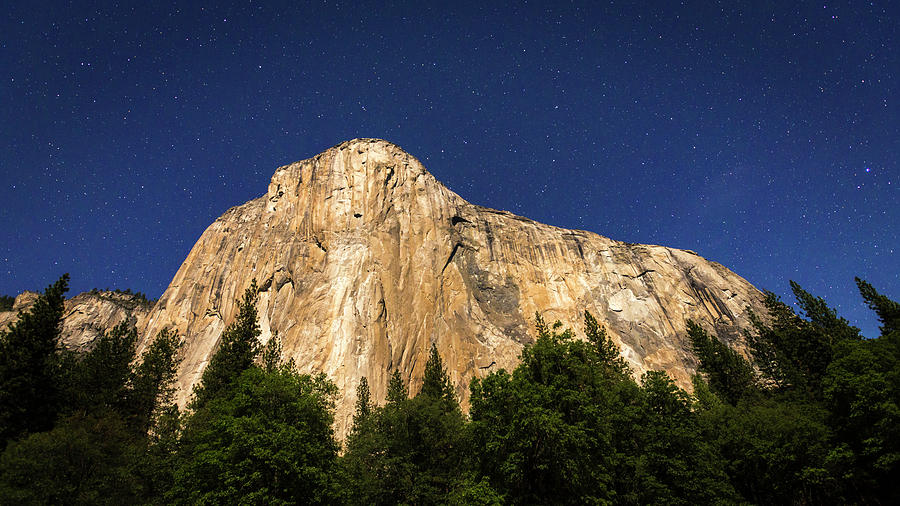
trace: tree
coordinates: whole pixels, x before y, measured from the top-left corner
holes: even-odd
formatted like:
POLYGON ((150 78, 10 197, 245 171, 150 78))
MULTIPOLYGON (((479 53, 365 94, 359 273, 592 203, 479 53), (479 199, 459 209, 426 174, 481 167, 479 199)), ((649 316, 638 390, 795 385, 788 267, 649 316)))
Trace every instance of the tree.
POLYGON ((861 295, 867 304, 877 315, 882 324, 880 329, 883 336, 900 331, 900 304, 877 292, 871 284, 857 277, 855 280, 861 295))
POLYGON ((177 443, 170 488, 166 493, 166 501, 178 504, 217 503, 288 504, 320 504, 333 502, 340 494, 336 486, 338 445, 332 431, 334 400, 337 390, 324 374, 314 376, 297 374, 292 361, 282 363, 280 341, 276 335, 267 343, 260 364, 255 363, 260 351, 256 305, 258 290, 254 280, 245 292, 236 320, 223 331, 220 345, 211 359, 190 406, 192 410, 181 425, 181 436, 177 443))
POLYGON ((870 284, 857 279, 862 297, 882 320, 882 336, 864 340, 858 331, 819 298, 808 293, 795 283, 791 284, 801 315, 770 293, 766 294, 767 319, 752 315, 753 331, 747 333, 754 359, 766 388, 758 395, 732 395, 737 389, 728 386, 744 384, 745 367, 724 367, 728 362, 707 359, 717 340, 692 332, 702 369, 706 366, 711 389, 732 403, 718 403, 702 381, 697 383, 698 411, 706 439, 716 442, 734 487, 746 500, 756 503, 894 503, 900 499, 889 481, 900 472, 900 333, 893 330, 899 305, 876 291, 870 284))
POLYGON ((664 371, 649 371, 641 377, 641 417, 635 428, 636 452, 628 456, 635 470, 634 481, 625 482, 628 486, 618 485, 619 497, 638 504, 666 503, 671 504, 708 504, 738 501, 739 497, 732 487, 724 470, 725 463, 714 444, 702 433, 697 411, 690 396, 677 386, 664 371))
POLYGON ((709 335, 704 329, 694 322, 689 320, 687 324, 688 335, 692 345, 692 349, 699 362, 698 370, 705 375, 711 390, 733 405, 737 404, 742 398, 754 391, 755 387, 755 380, 752 367, 747 360, 716 337, 709 335))
POLYGON ((258 323, 258 314, 256 308, 258 297, 258 289, 255 279, 245 291, 242 301, 238 301, 239 311, 235 321, 223 330, 219 346, 202 375, 200 385, 194 389, 194 398, 191 404, 191 409, 197 409, 223 391, 244 372, 252 366, 259 352, 260 345, 258 339, 261 332, 258 323))
POLYGON ((127 319, 99 337, 90 351, 78 357, 70 351, 65 372, 66 410, 71 413, 98 414, 110 411, 122 412, 125 408, 132 372, 132 363, 135 358, 135 349, 137 338, 137 331, 127 319))
POLYGON ((332 431, 335 386, 322 374, 316 376, 302 375, 285 366, 271 372, 254 365, 240 374, 229 387, 213 397, 186 420, 172 487, 166 495, 167 502, 178 504, 328 504, 339 494, 335 483, 338 446, 332 431))
POLYGON ((135 435, 115 413, 108 413, 101 417, 77 414, 63 420, 49 431, 33 433, 22 439, 11 443, 0 457, 0 502, 7 504, 135 504, 147 499, 138 469, 143 462, 142 436, 135 435))
POLYGON ((364 375, 360 380, 357 390, 357 398, 355 408, 355 413, 353 419, 353 427, 350 432, 352 432, 362 427, 371 415, 373 408, 367 379, 364 375))
POLYGON ((281 340, 276 330, 263 349, 261 358, 263 368, 268 372, 272 372, 279 368, 282 364, 282 345, 281 340))
MULTIPOLYGON (((357 396, 352 425, 346 440, 346 451, 341 461, 341 467, 347 476, 347 480, 350 485, 347 489, 349 503, 356 504, 372 503, 380 494, 382 484, 374 468, 374 463, 377 457, 376 453, 383 447, 379 439, 383 436, 378 431, 378 422, 381 416, 381 408, 376 407, 372 402, 367 377, 362 377, 357 387, 357 396)), ((397 375, 398 382, 402 385, 402 379, 397 375)), ((399 398, 396 402, 402 402, 399 398)))
POLYGON ((470 430, 473 448, 477 448, 475 467, 477 473, 488 478, 493 489, 513 504, 532 503, 582 504, 617 500, 616 484, 630 479, 635 469, 622 457, 634 440, 630 435, 640 415, 638 387, 622 367, 617 349, 612 349, 593 318, 586 314, 585 327, 592 335, 588 341, 577 340, 571 330, 562 330, 559 321, 548 327, 537 314, 537 340, 523 350, 520 363, 511 375, 502 369, 471 383, 470 430))
POLYGON ((630 374, 630 370, 625 360, 621 357, 619 348, 608 336, 606 331, 588 311, 584 312, 585 335, 587 339, 594 347, 594 353, 599 364, 608 369, 610 373, 625 376, 630 374))
POLYGON ((0 334, 0 448, 9 440, 28 432, 37 432, 50 429, 55 421, 60 405, 60 395, 57 371, 59 363, 56 358, 56 351, 64 305, 64 295, 68 290, 69 275, 65 274, 45 290, 28 312, 20 313, 18 320, 0 334))
POLYGON ((847 339, 836 344, 834 355, 823 381, 824 404, 829 413, 829 424, 835 432, 836 442, 831 461, 836 473, 843 477, 845 492, 848 502, 871 503, 898 503, 900 496, 889 483, 900 471, 900 331, 900 304, 879 293, 868 283, 857 278, 860 294, 881 321, 881 335, 873 339, 847 339))
POLYGON ((358 388, 357 410, 343 462, 348 475, 353 477, 351 496, 352 502, 370 504, 431 504, 442 502, 461 486, 472 487, 478 484, 464 481, 463 466, 466 449, 464 429, 465 422, 448 375, 436 347, 432 346, 425 368, 423 386, 416 398, 408 399, 407 388, 398 370, 392 374, 388 388, 387 404, 381 408, 369 409, 367 388, 358 388))
POLYGON ((426 395, 435 400, 439 400, 449 405, 458 404, 452 384, 434 342, 431 347, 429 358, 426 363, 424 372, 423 385, 419 395, 426 395))
POLYGON ((388 403, 400 403, 408 398, 408 387, 402 378, 401 374, 398 369, 395 369, 389 381, 386 399, 388 403))
POLYGON ((178 409, 172 403, 172 397, 175 391, 174 382, 179 361, 178 354, 184 343, 175 331, 163 328, 143 354, 140 363, 131 376, 131 387, 128 393, 127 412, 131 425, 139 432, 145 433, 152 428, 158 416, 167 413, 169 417, 173 416, 173 408, 176 418, 178 409))
POLYGON ((798 315, 772 292, 767 292, 764 301, 768 311, 768 323, 751 313, 753 332, 747 332, 748 340, 756 362, 765 382, 782 392, 792 391, 799 395, 822 399, 822 383, 829 365, 835 357, 835 347, 844 342, 861 340, 859 329, 852 327, 844 318, 839 318, 823 299, 811 295, 792 281, 791 288, 806 319, 798 315))

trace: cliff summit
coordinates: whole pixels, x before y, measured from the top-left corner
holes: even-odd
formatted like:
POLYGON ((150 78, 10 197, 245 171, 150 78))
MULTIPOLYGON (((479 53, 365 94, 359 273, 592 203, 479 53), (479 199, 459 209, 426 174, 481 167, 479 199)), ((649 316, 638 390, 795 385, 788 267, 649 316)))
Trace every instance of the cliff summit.
POLYGON ((443 356, 464 407, 468 404, 468 381, 501 367, 512 370, 523 347, 532 340, 533 315, 539 310, 549 322, 557 319, 578 329, 585 309, 594 314, 606 328, 635 373, 664 368, 683 388, 688 386, 696 365, 685 336, 686 320, 693 319, 740 344, 739 328, 748 326, 747 306, 763 314, 762 294, 739 275, 690 251, 620 242, 589 232, 557 228, 508 213, 470 204, 436 180, 417 159, 390 142, 376 139, 357 139, 341 143, 311 158, 276 169, 264 196, 228 210, 202 234, 146 321, 142 346, 163 327, 176 328, 187 340, 178 378, 180 402, 185 403, 215 349, 221 332, 237 313, 236 300, 254 278, 260 286, 259 309, 263 343, 278 331, 286 358, 293 358, 302 372, 326 372, 340 390, 336 416, 339 434, 349 425, 359 378, 367 376, 374 400, 384 398, 389 375, 396 367, 417 391, 432 342, 443 356))

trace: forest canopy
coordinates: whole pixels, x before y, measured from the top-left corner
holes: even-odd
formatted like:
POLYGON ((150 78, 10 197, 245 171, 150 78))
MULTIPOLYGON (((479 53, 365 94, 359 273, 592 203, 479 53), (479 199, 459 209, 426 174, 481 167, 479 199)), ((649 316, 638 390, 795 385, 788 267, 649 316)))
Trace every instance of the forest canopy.
POLYGON ((68 276, 62 276, 0 337, 0 497, 16 503, 255 504, 462 504, 831 503, 896 503, 900 498, 890 480, 900 474, 900 306, 863 280, 856 280, 862 298, 880 319, 880 336, 868 340, 823 301, 791 283, 799 311, 766 292, 766 314, 754 315, 745 334, 750 354, 742 355, 701 325, 689 322, 686 336, 699 363, 691 394, 681 389, 662 371, 649 371, 636 381, 614 342, 591 314, 585 311, 582 334, 536 317, 535 338, 512 371, 498 370, 471 382, 470 412, 464 413, 437 348, 432 344, 421 389, 414 397, 399 369, 390 375, 386 399, 373 399, 367 378, 360 380, 352 426, 345 441, 338 441, 332 428, 337 387, 324 375, 300 374, 292 361, 284 360, 278 335, 261 344, 254 283, 245 290, 236 320, 227 327, 187 407, 181 411, 171 400, 182 338, 169 330, 159 333, 139 358, 136 354, 137 330, 127 321, 104 333, 88 352, 75 353, 58 345, 68 276))

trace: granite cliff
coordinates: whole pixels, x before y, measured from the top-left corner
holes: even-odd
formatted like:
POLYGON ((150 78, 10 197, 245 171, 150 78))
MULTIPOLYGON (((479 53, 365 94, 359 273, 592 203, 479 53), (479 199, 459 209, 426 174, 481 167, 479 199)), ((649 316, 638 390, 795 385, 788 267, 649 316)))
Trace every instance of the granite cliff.
MULTIPOLYGON (((148 316, 152 308, 152 304, 142 297, 130 293, 110 291, 93 291, 79 294, 66 300, 61 329, 60 340, 63 345, 74 351, 89 351, 97 337, 110 330, 122 321, 129 320, 140 329, 146 326, 148 316)), ((19 311, 27 311, 39 296, 37 292, 26 291, 16 297, 12 311, 0 312, 0 330, 5 330, 9 324, 17 320, 19 311)))
POLYGON ((469 381, 499 368, 512 369, 523 346, 533 339, 533 316, 537 310, 580 331, 583 311, 588 309, 603 323, 636 373, 664 368, 681 386, 688 387, 696 363, 685 337, 685 322, 692 318, 742 347, 739 328, 748 326, 747 306, 762 314, 762 294, 739 275, 690 251, 657 246, 622 243, 590 232, 556 228, 505 212, 470 204, 437 181, 418 160, 390 142, 356 138, 308 159, 276 169, 265 195, 227 211, 203 233, 145 322, 141 349, 164 327, 176 328, 187 339, 178 378, 179 400, 185 403, 217 345, 222 330, 236 316, 236 301, 254 277, 260 286, 259 310, 264 343, 277 331, 287 357, 293 358, 303 372, 326 372, 340 389, 336 420, 341 435, 350 422, 357 383, 366 375, 375 399, 383 399, 389 374, 397 367, 417 392, 430 346, 437 344, 463 403, 467 407, 469 381))

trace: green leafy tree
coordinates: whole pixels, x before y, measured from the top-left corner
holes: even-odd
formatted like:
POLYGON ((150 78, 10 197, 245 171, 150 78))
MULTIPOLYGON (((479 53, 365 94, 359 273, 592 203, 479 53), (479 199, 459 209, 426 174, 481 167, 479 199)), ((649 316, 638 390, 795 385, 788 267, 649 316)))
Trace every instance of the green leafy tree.
POLYGON ((635 470, 633 480, 618 484, 620 500, 636 504, 707 504, 738 501, 739 497, 728 481, 728 477, 724 470, 725 462, 714 443, 703 434, 696 409, 690 396, 677 386, 664 371, 651 371, 644 374, 641 381, 641 415, 634 429, 635 450, 625 457, 633 463, 629 467, 635 470))
POLYGON ((31 434, 21 441, 11 444, 0 460, 0 497, 16 498, 16 502, 66 504, 103 503, 123 504, 149 500, 159 493, 158 477, 170 474, 155 439, 163 426, 156 423, 157 403, 168 401, 176 363, 177 342, 172 333, 163 332, 149 348, 139 364, 133 364, 136 332, 126 321, 100 337, 92 350, 82 355, 64 353, 65 366, 58 369, 65 399, 61 411, 64 415, 51 430, 31 434), (152 426, 154 437, 148 441, 148 431, 152 426))
MULTIPOLYGON (((338 390, 323 374, 315 376, 297 374, 292 362, 282 363, 280 341, 275 334, 263 351, 260 363, 256 363, 260 351, 256 304, 258 291, 255 280, 245 292, 236 321, 223 332, 220 345, 203 375, 191 406, 192 412, 179 424, 169 430, 169 434, 181 431, 175 447, 171 486, 165 496, 167 502, 178 504, 218 504, 227 503, 264 504, 328 504, 343 495, 336 485, 340 473, 336 466, 338 447, 332 431, 334 399, 338 390)), ((162 443, 172 442, 170 435, 162 443)))
POLYGON ((12 311, 14 306, 15 301, 15 297, 7 295, 2 295, 0 298, 0 311, 12 311))
POLYGON ((49 431, 33 433, 21 440, 11 443, 0 457, 0 500, 3 504, 134 504, 143 502, 147 498, 139 469, 144 461, 143 438, 128 428, 122 419, 112 412, 100 417, 76 415, 63 420, 49 431))
POLYGON ((741 380, 745 373, 720 366, 718 378, 710 374, 710 392, 702 381, 695 383, 700 417, 707 439, 717 443, 733 486, 746 500, 756 503, 896 503, 900 498, 889 481, 900 472, 900 334, 894 330, 898 305, 866 283, 856 280, 864 300, 876 311, 882 323, 882 336, 864 340, 856 329, 820 299, 791 283, 801 315, 770 293, 766 294, 767 319, 752 315, 753 332, 747 332, 755 360, 767 390, 766 395, 731 396, 732 405, 717 402, 714 392, 728 399, 729 388, 721 387, 741 380))
POLYGON ((166 494, 167 501, 176 504, 325 504, 333 502, 340 494, 336 487, 338 445, 332 432, 334 398, 338 390, 323 374, 316 376, 302 375, 285 366, 270 372, 256 365, 245 370, 229 386, 187 418, 179 445, 179 461, 175 469, 173 486, 166 494))
POLYGON ((64 306, 64 295, 68 290, 69 275, 65 273, 59 280, 45 290, 28 312, 20 313, 18 320, 0 334, 0 448, 8 441, 25 433, 49 430, 55 421, 60 407, 59 363, 56 352, 64 306))
POLYGON ((829 504, 837 502, 836 490, 839 486, 828 466, 831 433, 825 422, 827 413, 817 404, 794 399, 777 399, 758 397, 751 400, 744 400, 737 407, 723 402, 714 408, 698 412, 704 438, 714 444, 723 460, 723 467, 730 479, 731 484, 745 501, 754 504, 829 504))
POLYGON ((511 375, 503 369, 471 383, 470 428, 473 448, 477 450, 476 473, 488 477, 491 487, 513 504, 553 503, 558 504, 578 504, 617 501, 616 484, 630 479, 635 470, 623 456, 634 440, 629 434, 640 416, 639 390, 620 361, 618 351, 613 353, 592 317, 586 317, 585 325, 593 337, 586 341, 578 340, 570 330, 561 331, 560 322, 548 327, 537 314, 537 341, 523 350, 520 364, 511 375))
POLYGON ((849 502, 889 504, 900 502, 900 494, 888 483, 900 473, 900 333, 897 321, 900 305, 878 292, 867 282, 857 279, 857 284, 864 300, 877 314, 881 323, 881 334, 878 338, 861 340, 847 339, 836 343, 834 356, 823 382, 824 403, 829 412, 829 423, 835 432, 837 442, 829 460, 844 479, 845 498, 849 502))

